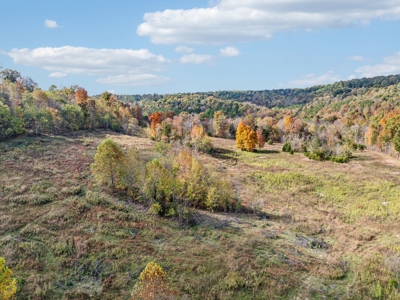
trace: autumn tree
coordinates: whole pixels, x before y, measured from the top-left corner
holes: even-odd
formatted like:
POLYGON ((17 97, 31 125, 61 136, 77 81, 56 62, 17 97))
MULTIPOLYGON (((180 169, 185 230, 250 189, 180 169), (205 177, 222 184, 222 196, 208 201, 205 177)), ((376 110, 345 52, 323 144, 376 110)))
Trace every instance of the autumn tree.
POLYGON ((245 142, 246 138, 245 131, 246 131, 244 122, 240 122, 238 125, 238 127, 236 133, 236 142, 237 148, 241 149, 241 150, 245 149, 245 142))
POLYGON ((17 290, 17 286, 16 279, 12 277, 12 271, 7 267, 6 267, 4 258, 0 257, 0 299, 3 300, 13 299, 15 295, 17 290))
POLYGON ((285 133, 288 134, 290 133, 292 124, 292 120, 291 116, 287 115, 284 119, 284 123, 285 133))
POLYGON ((250 126, 254 131, 256 127, 256 121, 253 115, 252 114, 248 114, 244 119, 244 123, 246 126, 250 126))
POLYGON ((204 127, 201 125, 194 125, 191 131, 190 137, 191 139, 191 144, 194 149, 197 150, 208 153, 212 150, 213 146, 211 140, 205 133, 204 127))
POLYGON ((139 105, 135 105, 137 106, 132 107, 132 112, 133 110, 132 114, 138 122, 138 123, 140 126, 143 125, 143 116, 142 109, 139 105))
POLYGON ((34 91, 33 96, 35 103, 40 105, 47 106, 49 105, 49 102, 50 100, 48 96, 45 91, 39 89, 34 91))
POLYGON ((177 298, 178 293, 170 287, 170 283, 167 278, 166 273, 158 264, 154 262, 150 262, 142 272, 139 277, 139 282, 135 286, 134 293, 133 291, 131 300, 172 300, 177 298))
POLYGON ((214 124, 215 135, 218 137, 225 137, 225 136, 227 132, 228 126, 226 118, 222 111, 218 111, 214 113, 214 121, 213 126, 214 124))
POLYGON ((162 122, 162 119, 163 113, 159 112, 155 112, 149 116, 149 119, 151 123, 152 136, 155 137, 156 133, 156 129, 158 125, 159 127, 162 122))
POLYGON ((76 104, 81 105, 86 105, 89 98, 88 95, 87 91, 83 88, 78 88, 75 93, 75 100, 76 104))
POLYGON ((91 165, 91 169, 93 174, 97 181, 101 183, 110 184, 114 191, 117 186, 121 178, 125 161, 125 156, 120 147, 112 140, 108 138, 101 143, 97 149, 93 164, 91 165))
POLYGON ((258 143, 257 139, 257 135, 255 131, 249 126, 246 126, 245 131, 245 149, 249 152, 253 152, 256 147, 257 143, 258 143))
POLYGON ((261 150, 265 145, 265 141, 266 143, 264 132, 262 128, 258 128, 256 132, 257 136, 258 146, 261 150))

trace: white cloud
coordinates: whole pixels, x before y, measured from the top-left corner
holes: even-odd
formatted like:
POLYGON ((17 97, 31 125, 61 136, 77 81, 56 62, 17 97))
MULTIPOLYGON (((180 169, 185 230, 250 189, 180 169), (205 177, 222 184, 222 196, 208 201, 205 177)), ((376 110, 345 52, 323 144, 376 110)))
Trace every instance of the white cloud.
POLYGON ((213 58, 211 55, 207 55, 191 54, 187 54, 189 55, 185 55, 180 58, 180 62, 184 64, 191 63, 199 64, 210 63, 212 62, 213 58))
POLYGON ((222 56, 227 57, 232 57, 240 55, 242 53, 239 50, 233 47, 227 47, 223 49, 220 49, 220 52, 222 56))
POLYGON ((58 72, 68 74, 84 74, 88 75, 109 74, 125 74, 142 73, 164 71, 167 65, 170 61, 161 55, 156 55, 145 49, 138 50, 122 49, 98 49, 79 47, 66 46, 58 48, 52 48, 20 49, 13 49, 7 54, 12 58, 14 63, 29 66, 33 66, 42 68, 51 72, 58 72))
POLYGON ((334 28, 364 24, 376 19, 400 19, 400 0, 323 0, 241 0, 222 0, 220 1, 209 1, 211 7, 173 10, 170 9, 151 13, 145 13, 144 18, 145 22, 139 25, 137 33, 142 36, 150 36, 152 43, 163 44, 183 43, 200 44, 218 44, 245 41, 270 39, 274 33, 292 30, 304 30, 311 31, 326 28, 334 28))
POLYGON ((47 77, 54 78, 61 78, 69 76, 65 73, 59 72, 54 72, 48 75, 50 76, 47 77))
POLYGON ((328 84, 336 82, 341 80, 335 75, 334 75, 333 71, 331 71, 319 76, 314 74, 310 74, 302 76, 300 79, 293 80, 283 86, 294 88, 302 88, 309 87, 317 85, 328 84))
POLYGON ((364 66, 357 69, 356 70, 357 73, 361 74, 362 77, 371 77, 383 75, 390 75, 399 74, 400 72, 400 51, 392 56, 389 56, 384 58, 382 63, 380 64, 372 65, 374 66, 368 65, 364 66))
POLYGON ((51 20, 45 20, 44 25, 48 28, 55 29, 53 28, 57 28, 61 27, 56 23, 58 22, 51 20))
POLYGON ((121 86, 158 86, 167 83, 171 80, 166 77, 149 74, 134 74, 132 75, 125 75, 113 76, 109 76, 105 78, 99 78, 96 82, 103 84, 107 84, 121 86))
POLYGON ((193 48, 192 48, 185 46, 178 46, 175 50, 175 52, 180 53, 193 53, 195 49, 193 48))
POLYGON ((363 61, 364 59, 364 57, 362 56, 351 56, 353 57, 348 57, 349 60, 356 61, 363 61))

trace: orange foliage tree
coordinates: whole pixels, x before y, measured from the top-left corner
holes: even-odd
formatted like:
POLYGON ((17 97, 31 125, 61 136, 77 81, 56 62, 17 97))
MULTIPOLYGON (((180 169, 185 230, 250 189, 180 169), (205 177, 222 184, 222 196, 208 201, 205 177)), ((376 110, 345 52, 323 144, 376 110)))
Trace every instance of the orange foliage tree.
POLYGON ((262 128, 258 128, 256 132, 257 134, 258 145, 261 150, 264 146, 266 141, 265 142, 265 137, 264 137, 262 128))
POLYGON ((82 104, 86 105, 89 99, 87 91, 83 88, 78 88, 76 91, 75 96, 75 100, 78 105, 82 104))
POLYGON ((249 126, 246 126, 245 131, 245 135, 246 139, 245 140, 245 147, 247 151, 252 152, 253 152, 256 147, 257 143, 258 143, 257 139, 257 135, 255 131, 249 126))
POLYGON ((162 119, 163 113, 159 112, 155 112, 149 116, 149 120, 151 121, 151 128, 153 137, 155 136, 156 130, 157 125, 160 125, 162 123, 162 119))

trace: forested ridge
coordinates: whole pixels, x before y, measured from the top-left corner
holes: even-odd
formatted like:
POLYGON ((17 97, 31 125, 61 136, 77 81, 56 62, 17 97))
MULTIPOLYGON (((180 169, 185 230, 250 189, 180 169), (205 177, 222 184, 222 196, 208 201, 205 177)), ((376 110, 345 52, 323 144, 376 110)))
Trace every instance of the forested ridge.
MULTIPOLYGON (((333 84, 313 86, 313 87, 301 89, 302 88, 268 90, 256 91, 227 91, 205 92, 169 94, 163 95, 156 94, 134 95, 115 95, 118 99, 124 102, 155 101, 163 103, 185 99, 190 99, 194 102, 206 99, 210 97, 223 100, 230 100, 240 102, 247 102, 266 107, 271 108, 275 107, 282 108, 289 106, 306 104, 321 96, 327 95, 331 97, 345 97, 353 94, 355 90, 374 88, 383 88, 400 83, 400 75, 392 75, 390 76, 379 76, 371 78, 354 79, 346 81, 340 81, 333 84)), ((241 115, 240 111, 233 109, 235 114, 241 115)), ((182 109, 198 109, 194 103, 196 108, 182 107, 182 109)), ((162 106, 167 104, 158 104, 162 106)), ((173 106, 173 103, 168 104, 173 106)))
POLYGON ((400 150, 399 89, 400 75, 393 76, 358 79, 305 89, 281 90, 253 92, 229 92, 141 96, 132 103, 127 101, 130 96, 120 96, 105 92, 99 96, 90 97, 83 87, 75 86, 58 88, 53 85, 46 91, 39 88, 32 79, 23 77, 16 71, 7 69, 1 72, 2 80, 0 87, 0 110, 1 116, 0 137, 4 139, 24 134, 35 135, 46 133, 56 134, 83 129, 110 129, 132 135, 147 134, 156 140, 183 140, 189 136, 193 127, 200 126, 206 135, 226 138, 236 138, 238 125, 242 121, 254 131, 258 133, 258 137, 266 141, 290 143, 294 152, 315 152, 309 156, 320 160, 333 155, 349 156, 352 149, 369 147, 374 150, 383 151, 397 156, 400 150), (267 103, 274 103, 273 109, 259 103, 259 99, 265 96, 267 103), (156 123, 151 118, 156 113, 160 113, 156 123), (293 105, 301 102, 306 102, 301 105, 293 105))

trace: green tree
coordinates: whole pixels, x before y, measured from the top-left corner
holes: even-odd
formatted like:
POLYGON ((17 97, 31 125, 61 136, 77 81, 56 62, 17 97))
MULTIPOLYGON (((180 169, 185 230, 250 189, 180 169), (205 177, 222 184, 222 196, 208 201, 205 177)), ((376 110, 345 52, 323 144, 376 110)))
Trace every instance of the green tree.
POLYGON ((218 111, 214 113, 214 120, 213 127, 214 125, 215 135, 218 137, 225 137, 225 136, 227 132, 228 126, 226 118, 222 111, 218 111))
POLYGON ((61 107, 61 109, 60 114, 64 122, 64 126, 69 130, 78 130, 80 129, 83 122, 84 115, 83 114, 82 109, 80 106, 71 104, 66 104, 61 107))
POLYGON ((177 182, 174 177, 171 171, 164 166, 159 160, 154 159, 146 165, 146 180, 143 189, 144 194, 146 198, 150 203, 157 203, 161 205, 160 215, 166 215, 172 206, 173 198, 174 191, 177 190, 177 182))
POLYGON ((19 79, 21 78, 21 74, 18 71, 9 69, 6 69, 0 72, 0 78, 3 78, 1 79, 9 81, 13 83, 14 83, 19 79))
POLYGON ((13 131, 11 127, 11 115, 9 107, 7 105, 3 104, 0 101, 0 138, 3 139, 4 139, 12 135, 13 131))
POLYGON ((133 195, 138 191, 140 191, 144 183, 146 170, 144 164, 139 160, 138 156, 138 152, 136 148, 132 147, 128 152, 126 156, 123 172, 123 183, 126 188, 130 191, 131 195, 133 195))
POLYGON ((98 182, 108 184, 115 190, 118 185, 119 185, 125 162, 125 156, 120 147, 112 140, 108 138, 101 143, 97 149, 93 164, 91 166, 92 173, 98 182))
POLYGON ((5 262, 4 258, 0 257, 0 299, 3 300, 13 299, 16 293, 17 289, 16 279, 12 277, 12 272, 9 268, 5 266, 5 262))
POLYGON ((395 150, 400 153, 400 132, 397 132, 392 141, 393 145, 395 150))

